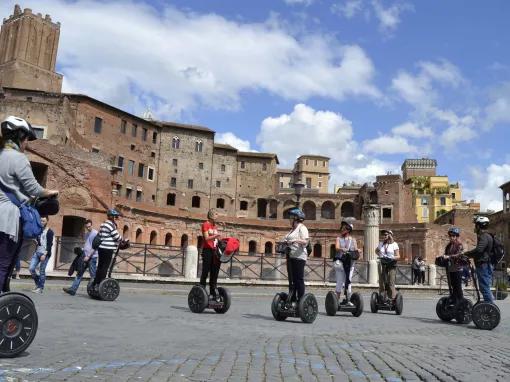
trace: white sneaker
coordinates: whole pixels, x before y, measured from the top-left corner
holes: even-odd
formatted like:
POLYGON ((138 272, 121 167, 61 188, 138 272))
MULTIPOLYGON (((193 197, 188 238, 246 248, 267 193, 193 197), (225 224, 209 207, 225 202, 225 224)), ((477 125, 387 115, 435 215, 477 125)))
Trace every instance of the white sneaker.
POLYGON ((350 307, 353 307, 355 305, 350 301, 348 301, 346 305, 350 307))
POLYGON ((44 291, 40 288, 36 288, 32 290, 32 292, 38 294, 42 294, 43 292, 44 291))

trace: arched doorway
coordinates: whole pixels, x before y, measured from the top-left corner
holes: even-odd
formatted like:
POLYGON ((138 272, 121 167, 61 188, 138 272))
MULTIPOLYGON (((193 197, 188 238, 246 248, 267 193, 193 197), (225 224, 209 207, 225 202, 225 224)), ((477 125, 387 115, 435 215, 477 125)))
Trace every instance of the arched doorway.
POLYGON ((128 225, 124 225, 123 230, 122 236, 125 240, 129 239, 129 227, 128 225))
POLYGON ((157 232, 155 231, 151 231, 150 236, 150 244, 152 245, 156 245, 157 243, 157 232))
POLYGON ((169 246, 168 247, 172 246, 172 235, 171 233, 167 233, 165 236, 165 246, 169 246))
POLYGON ((331 201, 326 201, 322 204, 321 209, 321 218, 326 219, 335 219, 335 206, 333 202, 331 201))
POLYGON ((264 254, 267 255, 272 255, 273 253, 273 243, 271 242, 266 242, 264 248, 264 254))
POLYGON ((314 202, 310 201, 306 201, 303 205, 302 208, 304 213, 307 220, 316 220, 316 206, 314 202))
POLYGON ((335 244, 331 244, 330 247, 330 259, 334 259, 336 252, 336 248, 335 244))
POLYGON ((251 240, 250 242, 249 240, 249 245, 248 254, 251 255, 256 255, 257 253, 257 242, 253 240, 251 240))
POLYGON ((317 243, 313 246, 313 257, 322 257, 322 248, 321 244, 317 243))
POLYGON ((180 246, 183 250, 187 248, 188 244, 188 236, 187 234, 183 234, 181 237, 181 239, 180 246))
POLYGON ((277 219, 277 208, 278 204, 277 200, 271 199, 269 205, 269 218, 272 219, 277 219))
POLYGON ((343 203, 341 209, 341 217, 353 217, 354 215, 354 205, 352 202, 348 201, 347 201, 343 203))
POLYGON ((142 229, 138 228, 136 231, 136 235, 135 240, 136 243, 142 243, 143 241, 143 233, 142 229))

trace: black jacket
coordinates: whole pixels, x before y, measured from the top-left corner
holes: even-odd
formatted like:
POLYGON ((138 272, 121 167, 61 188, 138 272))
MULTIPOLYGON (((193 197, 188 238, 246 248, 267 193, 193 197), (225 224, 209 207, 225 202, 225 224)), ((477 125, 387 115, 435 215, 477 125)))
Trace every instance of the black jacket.
POLYGON ((493 248, 493 239, 491 235, 487 232, 483 232, 477 236, 477 243, 476 247, 472 250, 464 253, 467 257, 474 258, 476 264, 480 264, 485 263, 490 261, 490 254, 493 248))

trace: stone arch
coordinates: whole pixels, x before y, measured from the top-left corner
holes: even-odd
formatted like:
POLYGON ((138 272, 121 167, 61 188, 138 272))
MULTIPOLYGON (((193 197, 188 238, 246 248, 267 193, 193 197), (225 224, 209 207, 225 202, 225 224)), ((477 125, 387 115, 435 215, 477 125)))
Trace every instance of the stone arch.
POLYGON ((277 219, 277 215, 278 201, 274 199, 271 199, 269 203, 269 218, 272 219, 277 219))
POLYGON ((142 243, 143 241, 143 230, 140 228, 139 227, 136 231, 135 238, 135 242, 138 243, 142 243))
POLYGON ((153 230, 150 234, 150 244, 153 245, 157 245, 158 236, 157 231, 153 230))
POLYGON ((248 244, 248 254, 251 255, 256 255, 257 253, 257 242, 254 240, 250 240, 248 244))
POLYGON ((309 200, 305 202, 304 201, 302 208, 305 215, 306 220, 316 220, 316 206, 314 202, 309 200))
POLYGON ((320 243, 316 243, 313 247, 313 257, 322 257, 322 245, 320 243))
POLYGON ((341 207, 341 217, 353 217, 354 215, 354 203, 350 201, 347 201, 343 203, 341 207))
POLYGON ((321 218, 326 219, 335 219, 335 206, 333 202, 331 201, 326 201, 322 204, 321 209, 321 218))
POLYGON ((93 207, 93 202, 91 197, 89 193, 85 188, 79 187, 69 187, 64 190, 60 193, 59 198, 61 204, 71 205, 76 208, 81 207, 83 208, 88 207, 93 207))
POLYGON ((165 239, 165 246, 169 246, 168 247, 172 246, 172 233, 168 232, 167 234, 166 232, 165 239))
POLYGON ((122 233, 122 237, 125 239, 129 239, 129 233, 130 235, 129 227, 128 225, 124 225, 122 233))
POLYGON ((265 243, 264 250, 264 254, 267 255, 272 255, 273 253, 273 243, 269 241, 265 243))
POLYGON ((180 245, 183 250, 187 248, 188 244, 188 236, 187 234, 183 234, 181 237, 181 241, 180 245))

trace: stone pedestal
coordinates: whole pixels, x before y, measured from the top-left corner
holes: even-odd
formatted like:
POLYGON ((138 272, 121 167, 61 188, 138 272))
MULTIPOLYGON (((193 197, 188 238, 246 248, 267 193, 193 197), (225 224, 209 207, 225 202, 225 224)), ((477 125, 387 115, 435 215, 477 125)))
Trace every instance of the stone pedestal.
POLYGON ((368 278, 370 284, 378 284, 377 257, 375 250, 379 244, 379 234, 380 212, 379 206, 375 205, 368 205, 363 208, 363 218, 365 223, 364 240, 363 256, 366 261, 368 261, 368 278))
POLYGON ((185 253, 185 259, 184 276, 186 280, 195 280, 197 277, 198 255, 198 250, 196 246, 187 246, 185 253))
POLYGON ((435 264, 431 264, 430 266, 429 264, 429 270, 428 274, 429 278, 429 286, 436 286, 436 266, 435 264))

